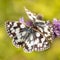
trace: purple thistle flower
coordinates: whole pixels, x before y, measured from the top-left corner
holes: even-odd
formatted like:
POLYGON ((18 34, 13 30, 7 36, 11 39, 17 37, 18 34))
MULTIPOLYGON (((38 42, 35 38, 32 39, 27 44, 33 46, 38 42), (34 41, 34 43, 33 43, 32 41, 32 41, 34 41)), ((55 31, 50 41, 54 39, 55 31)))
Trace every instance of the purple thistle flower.
POLYGON ((32 26, 33 24, 33 22, 31 21, 27 21, 26 24, 28 26, 32 26))
POLYGON ((54 19, 53 20, 53 31, 55 36, 58 37, 60 36, 60 20, 54 19))
POLYGON ((23 17, 19 19, 19 21, 20 23, 24 23, 24 18, 23 17))

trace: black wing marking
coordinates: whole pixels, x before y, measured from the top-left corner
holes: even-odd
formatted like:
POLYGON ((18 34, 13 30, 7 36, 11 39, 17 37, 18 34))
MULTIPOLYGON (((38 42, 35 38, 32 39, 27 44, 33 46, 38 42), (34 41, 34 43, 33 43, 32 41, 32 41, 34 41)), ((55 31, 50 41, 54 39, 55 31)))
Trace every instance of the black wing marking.
POLYGON ((26 39, 26 34, 28 34, 28 30, 27 32, 28 28, 29 27, 27 27, 23 24, 19 22, 6 22, 6 27, 8 34, 12 39, 13 37, 13 42, 14 46, 19 47, 21 46, 19 45, 23 46, 24 45, 25 37, 26 39))

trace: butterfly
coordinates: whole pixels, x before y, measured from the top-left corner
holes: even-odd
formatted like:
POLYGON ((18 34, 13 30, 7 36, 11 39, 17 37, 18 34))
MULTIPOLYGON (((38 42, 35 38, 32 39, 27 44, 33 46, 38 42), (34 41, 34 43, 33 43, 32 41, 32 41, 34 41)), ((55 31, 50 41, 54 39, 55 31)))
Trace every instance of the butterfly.
POLYGON ((30 21, 25 22, 23 18, 19 18, 21 19, 18 21, 12 22, 10 21, 6 22, 6 29, 9 36, 13 39, 12 42, 15 47, 20 48, 18 47, 23 47, 23 50, 26 52, 31 53, 33 51, 43 51, 48 49, 49 47, 50 49, 50 44, 52 41, 52 27, 48 25, 47 24, 43 19, 42 21, 42 16, 38 14, 33 13, 26 8, 24 8, 26 13, 30 20, 30 21))

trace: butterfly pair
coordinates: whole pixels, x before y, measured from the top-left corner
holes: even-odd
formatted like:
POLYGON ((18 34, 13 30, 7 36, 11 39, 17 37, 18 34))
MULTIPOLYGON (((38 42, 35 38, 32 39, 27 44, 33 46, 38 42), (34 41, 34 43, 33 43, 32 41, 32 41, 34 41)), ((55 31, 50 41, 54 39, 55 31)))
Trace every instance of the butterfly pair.
POLYGON ((42 20, 42 16, 38 14, 37 16, 36 14, 31 12, 27 9, 25 7, 25 11, 30 20, 31 21, 26 22, 25 23, 23 18, 19 18, 21 19, 19 21, 11 22, 7 21, 9 22, 6 22, 6 29, 8 33, 8 34, 13 40, 12 41, 13 45, 17 47, 17 48, 22 47, 23 47, 24 51, 29 53, 33 51, 43 51, 51 47, 50 46, 50 45, 52 41, 52 34, 53 28, 52 30, 52 25, 48 25, 48 23, 42 20))

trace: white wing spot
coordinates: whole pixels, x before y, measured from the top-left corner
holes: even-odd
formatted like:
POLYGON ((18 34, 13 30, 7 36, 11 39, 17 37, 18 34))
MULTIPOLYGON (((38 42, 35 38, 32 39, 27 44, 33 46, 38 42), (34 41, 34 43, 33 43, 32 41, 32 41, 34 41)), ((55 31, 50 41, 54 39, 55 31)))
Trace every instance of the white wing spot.
POLYGON ((17 26, 17 22, 16 23, 15 21, 14 26, 17 26))
POLYGON ((12 22, 8 23, 11 25, 12 25, 12 22))
POLYGON ((48 42, 44 42, 44 44, 48 44, 48 42))
POLYGON ((16 33, 19 33, 20 29, 18 27, 16 30, 16 33))
POLYGON ((44 45, 44 49, 45 48, 48 46, 44 45))
POLYGON ((30 40, 33 40, 33 35, 31 35, 30 38, 30 40))
POLYGON ((22 36, 23 36, 27 33, 26 32, 27 31, 22 32, 22 36))
POLYGON ((38 47, 42 47, 43 45, 44 44, 40 43, 39 42, 38 47))
POLYGON ((10 26, 11 25, 7 25, 8 29, 10 26))
POLYGON ((15 29, 11 28, 10 31, 11 29, 11 31, 15 29))
POLYGON ((34 44, 38 44, 39 42, 39 38, 37 38, 34 43, 34 44))
POLYGON ((40 37, 40 33, 38 32, 36 32, 36 36, 39 37, 40 37))
POLYGON ((45 40, 45 37, 44 37, 42 38, 41 39, 42 44, 45 40))
POLYGON ((37 48, 35 48, 35 51, 37 51, 37 48))
POLYGON ((13 37, 13 35, 10 35, 10 37, 13 37))
POLYGON ((25 28, 25 25, 23 24, 20 25, 21 28, 25 28))
POLYGON ((43 32, 43 29, 39 27, 38 27, 41 32, 43 32))
POLYGON ((14 30, 10 31, 13 33, 16 31, 14 30))

